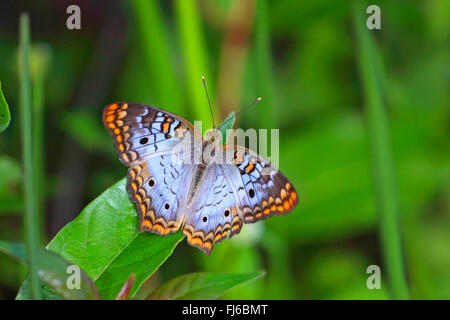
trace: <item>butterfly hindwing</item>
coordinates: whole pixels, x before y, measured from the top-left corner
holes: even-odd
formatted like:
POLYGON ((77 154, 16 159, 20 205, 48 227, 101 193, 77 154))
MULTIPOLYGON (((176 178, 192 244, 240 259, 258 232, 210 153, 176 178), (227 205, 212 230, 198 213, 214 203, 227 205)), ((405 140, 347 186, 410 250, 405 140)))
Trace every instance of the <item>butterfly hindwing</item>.
POLYGON ((183 231, 186 236, 189 244, 197 247, 204 252, 209 254, 215 244, 226 238, 228 234, 241 228, 242 224, 242 220, 238 214, 234 194, 226 178, 218 165, 214 164, 207 167, 204 179, 199 191, 196 199, 187 212, 185 225, 183 231))
POLYGON ((298 196, 293 186, 284 175, 267 161, 248 149, 238 146, 233 152, 232 163, 218 164, 214 163, 207 166, 204 178, 195 201, 187 213, 184 231, 189 244, 197 247, 209 255, 215 243, 239 233, 244 223, 253 223, 273 215, 286 214, 294 209, 298 202, 298 196))
POLYGON ((279 170, 275 168, 266 160, 259 156, 255 153, 241 146, 236 146, 233 150, 233 157, 234 165, 223 165, 226 175, 236 191, 238 204, 238 210, 241 214, 242 218, 245 223, 252 223, 264 219, 273 215, 286 214, 293 210, 298 202, 298 196, 293 186, 289 181, 279 170))
POLYGON ((140 220, 139 227, 140 231, 148 231, 163 235, 175 232, 179 229, 183 221, 185 212, 184 208, 185 202, 185 185, 189 185, 192 178, 193 166, 188 165, 171 161, 172 154, 167 154, 151 158, 145 162, 130 168, 128 174, 128 188, 133 200, 136 204, 140 215, 140 220))

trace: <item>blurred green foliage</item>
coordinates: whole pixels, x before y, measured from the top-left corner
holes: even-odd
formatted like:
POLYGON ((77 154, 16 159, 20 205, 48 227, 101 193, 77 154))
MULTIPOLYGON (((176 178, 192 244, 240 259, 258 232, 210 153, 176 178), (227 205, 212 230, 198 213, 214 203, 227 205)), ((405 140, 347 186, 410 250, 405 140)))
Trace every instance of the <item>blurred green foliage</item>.
MULTIPOLYGON (((38 271, 39 279, 47 284, 60 296, 68 300, 85 300, 98 299, 99 296, 94 283, 84 271, 80 269, 80 290, 71 290, 66 286, 67 276, 67 270, 70 270, 72 263, 65 260, 53 252, 40 248, 37 251, 38 271)), ((24 245, 19 243, 0 241, 0 251, 9 255, 21 262, 25 264, 27 263, 27 253, 24 245)), ((28 277, 26 281, 27 285, 25 290, 21 291, 23 295, 30 298, 31 294, 28 277)), ((54 295, 57 299, 58 295, 54 295)))
MULTIPOLYGON (((150 3, 136 0, 129 2, 83 2, 82 30, 72 32, 65 27, 65 8, 54 4, 42 8, 35 4, 23 5, 29 12, 34 43, 43 43, 52 52, 43 87, 45 186, 42 223, 47 229, 47 240, 76 216, 85 205, 127 173, 115 154, 111 140, 101 123, 101 111, 108 102, 124 100, 156 105, 192 120, 202 120, 211 126, 211 117, 200 77, 205 74, 217 118, 228 107, 227 100, 216 102, 222 91, 240 104, 232 106, 236 112, 260 95, 261 102, 237 118, 237 127, 280 128, 280 168, 296 187, 301 199, 298 208, 288 215, 245 226, 239 236, 218 244, 209 257, 182 242, 159 270, 141 287, 143 291, 182 274, 195 271, 245 273, 266 270, 265 278, 240 286, 227 294, 223 298, 326 299, 383 299, 392 297, 381 249, 369 137, 363 97, 363 83, 358 71, 358 48, 352 14, 352 1, 311 0, 249 1, 249 8, 236 6, 237 0, 195 1, 156 1, 150 3), (366 268, 373 264, 380 265, 382 272, 381 290, 368 290, 366 268), (243 67, 242 79, 228 75, 232 81, 221 85, 216 82, 228 69, 220 64, 224 61, 243 67), (231 30, 249 37, 233 38, 238 45, 229 51, 226 45, 231 30), (233 20, 237 9, 251 12, 243 18, 248 24, 233 20), (77 172, 77 179, 66 181, 67 168, 77 172), (227 90, 231 82, 243 83, 240 91, 227 90)), ((450 194, 448 61, 450 57, 449 43, 448 0, 406 1, 379 1, 383 29, 371 31, 384 67, 384 103, 387 109, 401 208, 400 224, 403 238, 405 267, 412 299, 450 298, 449 210, 450 194)), ((0 136, 0 239, 21 241, 23 233, 19 213, 23 212, 20 163, 21 154, 18 103, 17 47, 19 7, 7 6, 0 14, 0 21, 0 78, 11 112, 11 124, 0 136)), ((14 298, 24 278, 24 271, 8 257, 0 255, 0 298, 14 298)))
POLYGON ((0 132, 4 131, 8 126, 11 119, 10 117, 10 113, 8 105, 6 101, 3 93, 1 90, 1 81, 0 83, 0 132))

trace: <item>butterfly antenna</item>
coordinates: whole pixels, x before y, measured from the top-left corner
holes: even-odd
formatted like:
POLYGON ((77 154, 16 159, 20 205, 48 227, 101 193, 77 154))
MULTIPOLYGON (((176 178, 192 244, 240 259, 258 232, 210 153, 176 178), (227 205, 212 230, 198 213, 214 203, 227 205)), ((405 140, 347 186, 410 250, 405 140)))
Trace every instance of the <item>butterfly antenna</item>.
POLYGON ((238 115, 251 107, 262 100, 261 96, 260 98, 259 96, 256 100, 237 113, 233 116, 231 117, 220 125, 218 129, 220 129, 224 124, 237 117, 238 115))
POLYGON ((212 118, 213 124, 213 129, 215 129, 215 125, 214 116, 210 100, 207 89, 206 85, 205 78, 206 77, 202 76, 202 80, 206 94, 210 110, 212 118))

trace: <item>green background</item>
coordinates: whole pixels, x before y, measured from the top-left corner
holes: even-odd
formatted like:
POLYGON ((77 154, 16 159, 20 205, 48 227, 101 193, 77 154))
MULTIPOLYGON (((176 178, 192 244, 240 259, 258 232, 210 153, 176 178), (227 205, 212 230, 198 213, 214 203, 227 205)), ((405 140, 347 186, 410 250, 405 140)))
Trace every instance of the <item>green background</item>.
MULTIPOLYGON (((270 1, 230 0, 198 1, 74 1, 81 9, 81 30, 67 30, 66 4, 56 1, 2 1, 0 13, 0 75, 1 87, 11 111, 11 125, 0 136, 0 239, 23 241, 22 214, 24 210, 19 115, 18 33, 19 15, 23 10, 29 13, 32 39, 31 68, 38 129, 35 142, 44 149, 34 162, 42 168, 38 181, 40 196, 40 230, 43 245, 104 190, 126 175, 127 169, 116 156, 111 139, 101 121, 103 106, 114 101, 133 101, 157 106, 179 114, 190 120, 202 120, 205 128, 212 123, 200 76, 205 75, 217 119, 224 120, 230 111, 238 111, 260 95, 264 100, 239 116, 236 125, 242 128, 280 128, 280 168, 296 187, 300 198, 299 206, 288 215, 245 226, 240 235, 217 245, 209 257, 182 241, 173 254, 142 287, 149 290, 164 281, 188 272, 207 271, 238 273, 266 270, 266 277, 232 290, 224 298, 255 299, 383 299, 393 297, 381 243, 379 198, 376 191, 379 174, 376 169, 367 85, 364 80, 363 47, 359 42, 353 2, 329 0, 311 1, 287 0, 270 1), (368 265, 380 265, 382 275, 381 290, 369 290, 366 285, 368 265)), ((372 30, 367 33, 375 42, 369 66, 375 69, 382 91, 382 107, 386 111, 389 134, 384 147, 392 152, 395 198, 400 205, 398 222, 409 295, 415 299, 446 299, 450 298, 449 133, 449 2, 445 0, 427 1, 378 1, 381 11, 381 30, 372 30)), ((0 299, 13 299, 25 277, 25 270, 9 257, 0 254, 0 299)), ((358 12, 366 17, 364 4, 358 12)))

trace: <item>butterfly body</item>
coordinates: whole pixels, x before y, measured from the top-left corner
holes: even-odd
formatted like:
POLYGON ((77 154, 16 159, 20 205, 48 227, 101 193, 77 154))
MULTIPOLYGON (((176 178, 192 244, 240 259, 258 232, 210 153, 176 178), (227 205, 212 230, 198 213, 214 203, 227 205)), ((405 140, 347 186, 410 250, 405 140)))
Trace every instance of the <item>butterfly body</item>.
POLYGON ((252 223, 271 216, 290 212, 298 204, 298 196, 292 184, 276 169, 265 160, 252 151, 240 146, 219 145, 214 130, 203 138, 189 121, 169 112, 153 107, 136 103, 118 102, 105 107, 103 117, 105 126, 113 137, 116 149, 122 162, 128 166, 128 190, 132 199, 136 203, 140 216, 139 230, 165 235, 175 232, 182 228, 189 244, 209 254, 215 243, 239 233, 244 223, 252 223))
POLYGON ((194 173, 193 178, 188 190, 188 198, 186 204, 187 209, 191 206, 197 195, 204 178, 206 170, 206 166, 202 164, 196 166, 194 173))

